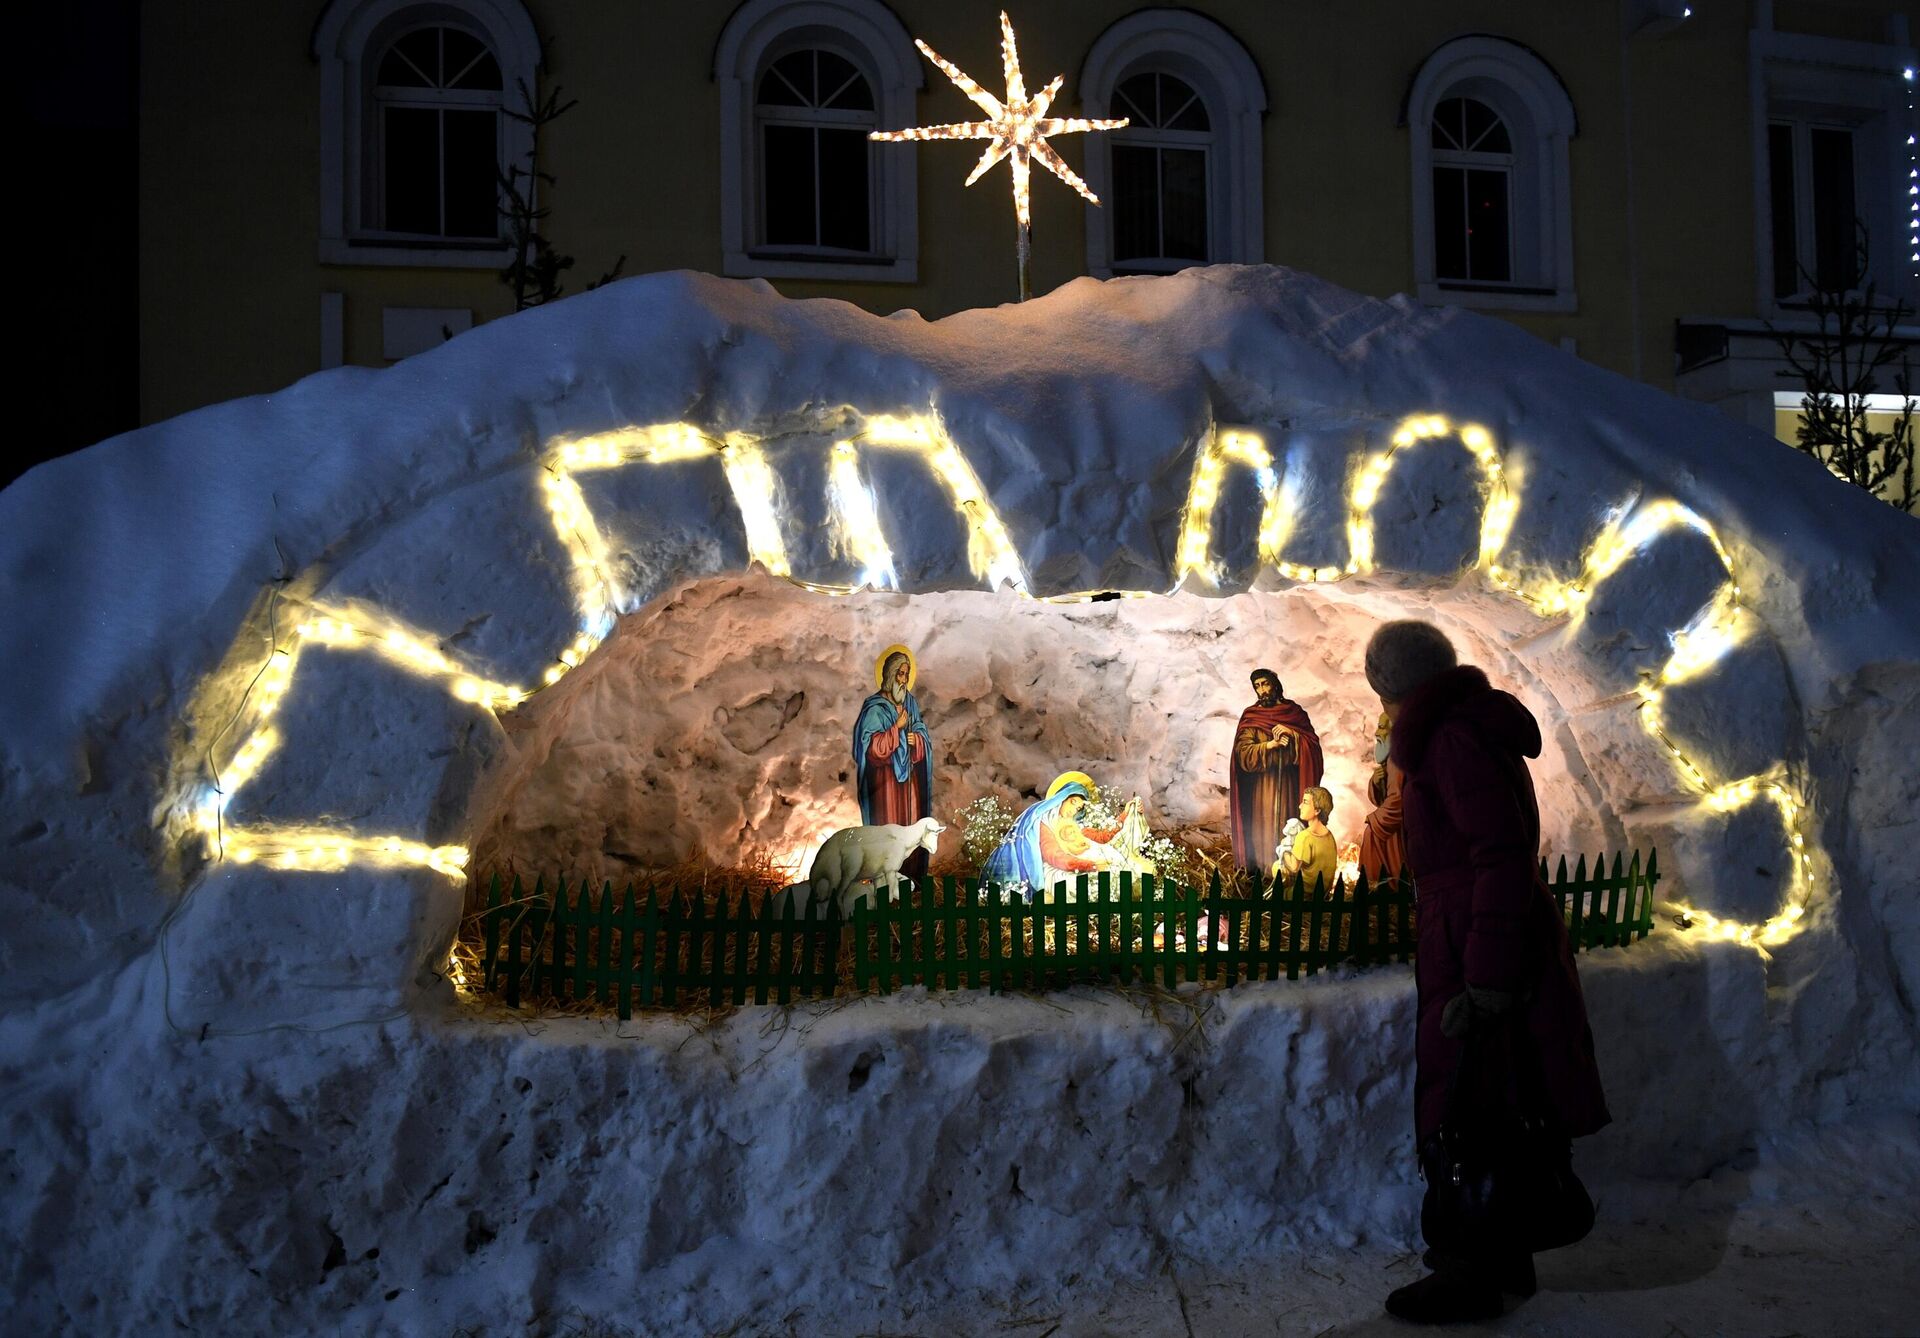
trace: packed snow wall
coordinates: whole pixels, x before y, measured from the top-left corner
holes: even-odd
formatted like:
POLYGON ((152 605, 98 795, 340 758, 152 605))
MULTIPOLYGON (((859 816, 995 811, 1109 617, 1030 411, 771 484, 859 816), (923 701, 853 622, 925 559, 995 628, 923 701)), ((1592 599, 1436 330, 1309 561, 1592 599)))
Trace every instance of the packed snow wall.
MULTIPOLYGON (((456 1138, 477 1137, 508 1071, 653 1064, 586 1046, 520 1058, 458 1029, 437 983, 470 859, 489 844, 626 867, 699 847, 713 859, 749 841, 795 855, 849 815, 844 736, 880 645, 920 644, 946 802, 1045 784, 1052 766, 1100 768, 1176 830, 1220 823, 1223 728, 1255 664, 1270 665, 1324 725, 1340 811, 1354 817, 1371 709, 1357 655, 1373 620, 1430 615, 1543 718, 1548 840, 1571 848, 1658 846, 1670 903, 1693 910, 1693 929, 1664 928, 1597 1011, 1620 1031, 1612 1073, 1640 1095, 1685 1079, 1689 1112, 1620 1135, 1641 1168, 1721 1155, 1753 1127, 1913 1098, 1920 902, 1909 867, 1920 743, 1920 603, 1915 526, 1771 441, 1468 314, 1365 299, 1277 268, 1214 268, 1156 280, 1078 281, 1034 303, 926 322, 689 274, 648 276, 483 328, 382 373, 347 368, 138 432, 36 470, 0 495, 6 664, 1 974, 9 1065, 38 1076, 8 1100, 15 1158, 87 1159, 46 1109, 97 1109, 123 1081, 192 1113, 174 1131, 196 1149, 229 1147, 257 1080, 303 1120, 371 1083, 372 1045, 399 1081, 424 1082, 456 1049, 474 1090, 447 1106, 456 1138), (280 1025, 349 1029, 272 1060, 246 1033, 280 1025), (86 1071, 87 1037, 131 1049, 112 1079, 86 1071)), ((809 1099, 828 1123, 865 1087, 847 1076, 893 1032, 880 1000, 847 1066, 837 1049, 756 1093, 749 1078, 667 1069, 710 1109, 809 1099)), ((1034 1100, 1074 1064, 1075 1029, 1007 1051, 1004 1015, 982 1001, 936 1028, 1034 1100)), ((1364 1026, 1320 1037, 1278 1080, 1299 1090, 1397 1062, 1376 1043, 1404 998, 1378 985, 1364 1026)), ((34 1172, 8 1234, 44 1227, 39 1258, 86 1225, 85 1203, 46 1216, 66 1181, 34 1172)), ((720 1210, 649 1240, 642 1272, 733 1231, 720 1210)), ((927 1058, 887 1098, 933 1120, 950 1073, 927 1058)), ((1191 1190, 1133 1203, 1144 1237, 1204 1205, 1191 1190)), ((629 1168, 651 1182, 717 1150, 668 1140, 629 1168)), ((1312 1031, 1312 1006, 1276 985, 1242 999, 1312 1031)), ((1250 1192, 1272 1230, 1286 1222, 1284 1176, 1250 1192)), ((1092 1027, 1089 1044, 1157 1055, 1151 1036, 1092 1027)), ((305 1149, 302 1166, 352 1160, 365 1181, 364 1146, 305 1149)), ((595 1136, 563 1119, 551 1135, 578 1157, 595 1136)), ((1368 1134, 1385 1158, 1403 1136, 1387 1121, 1368 1134)), ((1257 1099, 1224 1068, 1222 1100, 1257 1099)))

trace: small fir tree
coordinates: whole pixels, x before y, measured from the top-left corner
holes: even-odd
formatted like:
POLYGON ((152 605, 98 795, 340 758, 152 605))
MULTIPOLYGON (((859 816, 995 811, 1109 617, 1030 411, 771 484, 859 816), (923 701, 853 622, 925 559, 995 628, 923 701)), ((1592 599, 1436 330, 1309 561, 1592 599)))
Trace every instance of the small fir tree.
POLYGON ((1857 223, 1853 267, 1850 275, 1824 283, 1802 269, 1818 331, 1810 336, 1772 331, 1786 361, 1806 387, 1796 444, 1837 476, 1907 512, 1914 512, 1917 499, 1912 382, 1904 345, 1894 333, 1911 312, 1902 300, 1885 306, 1876 302, 1876 286, 1869 276, 1869 255, 1865 227, 1857 223), (1892 384, 1904 403, 1887 431, 1874 431, 1868 420, 1869 398, 1897 360, 1892 384))
MULTIPOLYGON (((513 249, 513 259, 501 270, 501 281, 514 290, 516 312, 553 301, 565 292, 561 274, 574 266, 575 258, 557 251, 540 228, 551 210, 539 204, 540 192, 557 184, 554 176, 540 168, 540 155, 544 129, 578 104, 576 99, 563 101, 563 90, 557 85, 543 98, 536 98, 524 80, 517 81, 522 109, 503 108, 506 115, 530 128, 530 145, 522 164, 512 164, 499 173, 500 207, 513 249)), ((618 277, 626 261, 623 253, 608 272, 587 285, 590 291, 618 277)))

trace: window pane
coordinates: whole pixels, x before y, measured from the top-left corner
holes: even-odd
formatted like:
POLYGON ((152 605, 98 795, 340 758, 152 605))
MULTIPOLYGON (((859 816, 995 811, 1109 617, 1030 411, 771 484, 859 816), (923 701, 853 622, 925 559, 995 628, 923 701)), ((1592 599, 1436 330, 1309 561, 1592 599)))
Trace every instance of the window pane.
POLYGON ((1463 280, 1467 278, 1467 237, 1465 219, 1465 170, 1460 168, 1436 167, 1433 172, 1433 211, 1435 238, 1436 277, 1442 280, 1463 280))
POLYGON ((1464 145, 1469 148, 1479 147, 1479 142, 1497 123, 1497 118, 1485 104, 1473 99, 1462 99, 1464 122, 1464 145))
POLYGON ((821 245, 861 251, 869 250, 868 140, 863 130, 821 129, 818 133, 821 245))
POLYGON ((773 245, 816 245, 814 132, 813 128, 771 125, 763 127, 763 211, 766 243, 773 245))
POLYGON ((440 233, 439 196, 438 111, 433 109, 385 108, 383 121, 384 217, 381 226, 390 231, 436 234, 440 233))
POLYGON ((396 87, 437 87, 439 83, 438 28, 427 28, 404 35, 391 46, 380 63, 377 79, 378 84, 396 87))
POLYGON ((853 65, 835 53, 824 51, 817 52, 820 105, 836 109, 869 110, 873 108, 872 95, 866 81, 853 65))
POLYGON ((497 114, 490 110, 446 110, 444 115, 446 235, 458 237, 496 237, 500 234, 497 207, 497 114))
POLYGON ((1799 291, 1797 221, 1792 126, 1774 123, 1768 130, 1770 202, 1773 247, 1772 262, 1775 297, 1788 297, 1799 291))
POLYGON ((1114 115, 1130 118, 1136 125, 1149 128, 1157 125, 1157 84, 1154 74, 1148 73, 1133 76, 1121 82, 1116 89, 1114 115))
POLYGON ((1115 262, 1158 256, 1158 190, 1157 149, 1116 143, 1112 148, 1113 188, 1109 207, 1113 210, 1115 262))
POLYGON ((1511 277, 1511 259, 1509 243, 1508 177, 1505 171, 1469 169, 1467 173, 1468 212, 1468 276, 1475 281, 1509 281, 1511 277))
POLYGON ((1205 151, 1190 149, 1161 149, 1162 224, 1162 254, 1165 258, 1203 261, 1208 258, 1207 241, 1206 156, 1205 151))
POLYGON ((1444 100, 1436 107, 1432 123, 1432 147, 1438 149, 1460 149, 1465 146, 1464 133, 1465 99, 1454 98, 1444 100))
POLYGON ((775 61, 761 81, 759 100, 768 105, 791 106, 815 106, 813 51, 809 49, 792 53, 775 61))
POLYGON ((1170 75, 1162 75, 1161 91, 1163 123, 1165 128, 1206 133, 1211 128, 1204 102, 1190 85, 1170 75))
POLYGON ((498 63, 491 53, 483 50, 464 72, 457 72, 457 77, 451 86, 461 90, 497 91, 503 89, 503 80, 498 63))
POLYGON ((1852 286, 1856 273, 1855 191, 1852 132, 1844 129, 1815 128, 1810 132, 1812 200, 1814 217, 1815 269, 1821 288, 1840 289, 1852 286))

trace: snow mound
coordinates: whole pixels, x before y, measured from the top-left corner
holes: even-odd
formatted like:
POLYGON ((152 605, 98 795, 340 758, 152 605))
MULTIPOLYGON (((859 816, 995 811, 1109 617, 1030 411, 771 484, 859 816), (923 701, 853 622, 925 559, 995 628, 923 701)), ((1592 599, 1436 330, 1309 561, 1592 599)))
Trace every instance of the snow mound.
POLYGON ((1920 796, 1920 528, 1760 434, 1572 359, 1497 321, 1358 296, 1282 268, 1217 267, 1159 279, 1079 280, 1035 302, 928 322, 686 273, 641 277, 473 331, 384 372, 342 369, 124 436, 34 470, 0 494, 0 805, 0 1049, 9 1070, 9 1285, 49 1317, 110 1328, 227 1322, 315 1271, 296 1325, 361 1305, 366 1269, 338 1267, 404 1207, 423 1227, 376 1269, 437 1321, 473 1323, 485 1290, 447 1284, 486 1264, 495 1285, 563 1298, 625 1196, 679 1185, 634 1230, 623 1286, 691 1286, 687 1323, 718 1324, 741 1299, 853 1284, 788 1268, 819 1223, 871 1220, 872 1266, 900 1277, 1015 1279, 1047 1258, 1006 1242, 1053 1240, 1086 1268, 1138 1271, 1189 1224, 1228 1225, 1249 1250, 1299 1232, 1380 1234, 1405 1218, 1404 975, 1243 990, 1206 1059, 1173 1055, 1165 1031, 1110 999, 869 1001, 791 1037, 778 1064, 675 1061, 685 1034, 660 1021, 626 1039, 518 1038, 451 1018, 435 976, 460 906, 459 861, 502 853, 594 874, 758 844, 796 861, 851 813, 845 737, 882 645, 916 646, 943 812, 982 794, 1027 795, 1069 766, 1146 796, 1163 827, 1219 831, 1224 743, 1251 667, 1270 664, 1323 727, 1339 830, 1359 817, 1372 714, 1358 653, 1379 618, 1428 615, 1543 719, 1542 802, 1556 849, 1659 847, 1665 897, 1695 922, 1588 970, 1615 1109, 1659 1111, 1607 1136, 1621 1167, 1694 1174, 1761 1129, 1919 1100, 1920 895, 1910 862, 1920 796), (873 1187, 921 1183, 931 1156, 980 1178, 965 1195, 947 1185, 889 1224, 873 1187), (1124 1177, 1102 1170, 1106 1143, 1069 1129, 1123 1120, 1166 1146, 1124 1177), (986 1135, 1039 1124, 1049 1131, 1009 1192, 986 1135), (169 1311, 161 1296, 200 1242, 232 1267, 169 1311), (127 1279, 110 1293, 74 1262, 111 1220, 127 1279), (457 1192, 434 1190, 429 1147, 485 1156, 457 1192), (547 1197, 513 1160, 533 1152, 593 1195, 547 1197), (1259 1152, 1218 1186, 1197 1168, 1251 1138, 1259 1152), (896 1119, 903 1128, 850 1159, 834 1138, 896 1119), (366 1109, 378 1127, 316 1138, 304 1132, 366 1109), (526 1121, 534 1140, 508 1155, 494 1130, 526 1121), (1278 1091, 1298 1131, 1272 1142, 1278 1091), (334 1030, 267 1041, 269 1026, 334 1030))

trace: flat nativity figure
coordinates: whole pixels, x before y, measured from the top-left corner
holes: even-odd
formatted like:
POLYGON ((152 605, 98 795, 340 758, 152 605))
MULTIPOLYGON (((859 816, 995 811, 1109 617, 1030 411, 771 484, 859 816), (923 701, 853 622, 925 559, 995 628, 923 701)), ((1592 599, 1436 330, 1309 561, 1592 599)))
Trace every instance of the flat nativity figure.
POLYGON ((1272 870, 1275 881, 1299 879, 1305 892, 1323 895, 1334 893, 1340 880, 1337 843, 1326 823, 1332 812, 1333 802, 1329 790, 1317 785, 1306 788, 1299 805, 1299 821, 1288 823, 1284 830, 1292 834, 1277 849, 1278 858, 1272 870))
MULTIPOLYGON (((917 678, 917 665, 911 652, 903 645, 893 645, 882 653, 875 665, 876 689, 862 704, 855 723, 853 741, 857 794, 862 824, 909 826, 932 814, 931 766, 933 743, 912 690, 917 678)), ((900 870, 905 875, 916 880, 926 875, 929 857, 925 849, 916 849, 900 870)))
POLYGON ((1019 891, 1027 900, 1052 900, 1055 886, 1075 879, 1075 874, 1128 871, 1150 875, 1155 869, 1141 854, 1148 834, 1138 797, 1128 801, 1115 827, 1086 827, 1080 821, 1097 789, 1086 773, 1068 772, 1055 779, 1044 798, 1025 809, 982 869, 982 882, 1019 891))
POLYGON ((1285 823, 1298 810, 1304 791, 1320 783, 1323 773, 1322 745, 1305 709, 1284 697, 1280 680, 1273 671, 1261 667, 1250 675, 1256 701, 1241 713, 1231 755, 1229 786, 1231 837, 1236 861, 1242 869, 1264 871, 1273 857, 1285 823))

